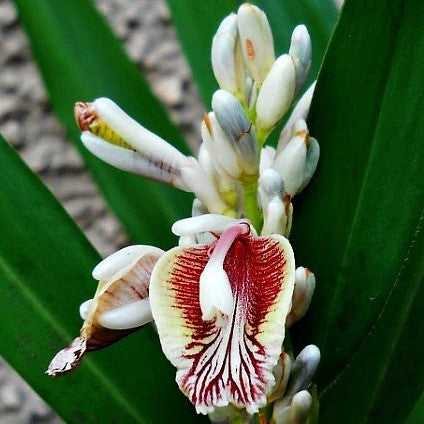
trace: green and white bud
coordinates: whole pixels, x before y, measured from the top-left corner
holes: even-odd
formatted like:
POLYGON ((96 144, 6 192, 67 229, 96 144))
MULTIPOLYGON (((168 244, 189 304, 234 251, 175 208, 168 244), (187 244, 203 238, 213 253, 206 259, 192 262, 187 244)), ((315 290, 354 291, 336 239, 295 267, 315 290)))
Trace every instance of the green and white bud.
POLYGON ((287 54, 281 56, 276 60, 263 83, 260 89, 256 105, 257 116, 256 123, 260 130, 264 130, 268 133, 275 127, 285 114, 289 108, 294 97, 296 80, 295 69, 292 58, 287 54))
POLYGON ((254 130, 252 124, 247 117, 245 111, 236 97, 224 90, 217 90, 214 94, 212 100, 212 107, 218 122, 224 133, 228 138, 232 144, 237 155, 239 164, 242 168, 245 175, 257 175, 258 171, 259 159, 258 146, 254 130))
POLYGON ((305 25, 298 25, 292 33, 291 42, 289 53, 293 60, 296 72, 296 80, 295 97, 299 94, 308 76, 310 70, 312 57, 312 48, 310 36, 305 25))
POLYGON ((221 88, 230 92, 241 100, 244 99, 245 82, 246 80, 242 50, 238 33, 237 18, 236 14, 230 14, 221 23, 213 39, 212 45, 211 56, 212 66, 215 77, 218 83, 221 88))
POLYGON ((201 133, 203 141, 213 161, 215 167, 218 172, 233 180, 239 180, 242 170, 238 163, 237 155, 235 151, 233 143, 230 141, 220 126, 214 113, 212 111, 206 115, 201 125, 201 133))
POLYGON ((264 12, 255 6, 245 3, 238 8, 237 19, 244 61, 247 68, 250 74, 257 84, 261 84, 265 79, 275 60, 273 36, 271 30, 268 20, 264 12))

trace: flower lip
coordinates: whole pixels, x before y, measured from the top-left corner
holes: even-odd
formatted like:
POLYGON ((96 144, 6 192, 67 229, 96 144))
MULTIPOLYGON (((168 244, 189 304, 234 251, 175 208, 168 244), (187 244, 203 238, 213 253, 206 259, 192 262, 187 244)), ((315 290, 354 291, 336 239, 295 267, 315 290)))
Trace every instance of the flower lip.
POLYGON ((273 370, 280 356, 284 337, 284 325, 290 306, 294 283, 294 255, 288 240, 278 234, 265 237, 248 236, 248 225, 240 224, 240 230, 244 235, 233 242, 225 257, 224 265, 231 287, 234 306, 229 317, 220 313, 217 319, 204 320, 200 302, 200 276, 210 261, 209 250, 218 243, 194 246, 187 248, 177 247, 167 252, 158 262, 152 274, 150 288, 150 303, 164 353, 177 369, 176 379, 181 389, 196 407, 197 412, 205 414, 212 412, 215 408, 231 404, 238 408, 245 408, 251 415, 267 404, 267 398, 276 382, 273 370))

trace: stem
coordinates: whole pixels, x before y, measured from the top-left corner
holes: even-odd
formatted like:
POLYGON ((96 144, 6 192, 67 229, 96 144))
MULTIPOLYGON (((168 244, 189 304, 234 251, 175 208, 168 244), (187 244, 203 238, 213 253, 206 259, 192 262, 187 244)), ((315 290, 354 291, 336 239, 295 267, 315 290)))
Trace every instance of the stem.
POLYGON ((258 182, 256 178, 253 182, 246 182, 242 183, 243 190, 244 194, 245 207, 246 217, 250 220, 252 224, 259 234, 262 227, 262 214, 258 206, 258 182))

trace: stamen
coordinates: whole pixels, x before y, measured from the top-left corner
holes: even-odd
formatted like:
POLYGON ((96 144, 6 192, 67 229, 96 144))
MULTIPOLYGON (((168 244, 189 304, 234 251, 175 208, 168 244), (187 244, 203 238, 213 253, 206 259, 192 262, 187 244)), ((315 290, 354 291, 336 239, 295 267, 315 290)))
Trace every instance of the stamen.
POLYGON ((247 222, 240 222, 232 226, 225 231, 217 242, 208 262, 200 277, 199 297, 200 305, 202 312, 202 319, 209 320, 216 318, 217 322, 223 323, 221 314, 228 316, 232 314, 234 302, 231 285, 228 276, 223 267, 225 258, 234 241, 239 237, 245 237, 249 236, 251 231, 250 224, 247 222))

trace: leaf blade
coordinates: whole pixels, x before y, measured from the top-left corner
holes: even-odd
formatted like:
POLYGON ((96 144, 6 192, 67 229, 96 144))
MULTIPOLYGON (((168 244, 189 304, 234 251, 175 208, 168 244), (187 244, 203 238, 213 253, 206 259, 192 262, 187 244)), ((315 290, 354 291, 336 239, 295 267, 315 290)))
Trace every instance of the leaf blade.
MULTIPOLYGON (((424 374, 416 359, 420 344, 416 342, 417 334, 422 334, 416 309, 423 295, 419 284, 422 279, 421 258, 418 253, 408 275, 403 277, 404 264, 421 217, 424 200, 422 162, 424 122, 421 117, 422 97, 415 95, 424 89, 420 76, 424 38, 411 31, 410 24, 418 17, 411 1, 392 1, 389 6, 376 2, 347 0, 320 73, 309 121, 312 134, 319 139, 322 149, 321 161, 317 174, 305 196, 295 204, 294 244, 298 259, 317 274, 317 289, 308 319, 293 330, 298 348, 312 341, 322 348, 323 359, 319 373, 319 382, 322 390, 322 419, 348 423, 403 422, 424 387, 424 374), (397 393, 394 402, 388 402, 388 395, 394 386, 402 384, 403 374, 414 377, 407 393, 397 393), (400 361, 406 362, 401 371, 395 367, 400 361), (400 312, 392 318, 389 313, 396 311, 396 305, 400 312), (355 393, 355 397, 348 396, 346 391, 355 393)), ((414 243, 422 244, 421 229, 414 243)))
POLYGON ((0 164, 3 170, 0 180, 0 229, 2 236, 0 248, 0 332, 7 343, 0 344, 0 353, 58 412, 68 422, 96 423, 100 421, 115 422, 171 422, 174 418, 174 411, 177 407, 182 418, 188 422, 198 422, 191 407, 179 392, 173 380, 173 371, 161 353, 157 337, 152 328, 146 328, 106 350, 89 355, 74 374, 54 380, 43 374, 52 356, 75 336, 81 323, 78 316, 77 305, 92 294, 95 284, 90 276, 92 268, 99 260, 99 256, 61 206, 37 178, 22 162, 10 146, 0 136, 0 164), (138 366, 134 366, 134 352, 137 352, 138 366), (162 408, 164 398, 168 408, 162 408))

